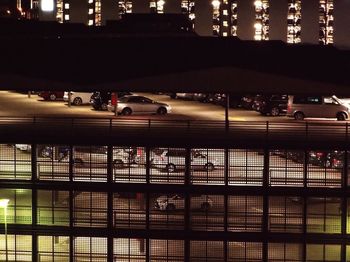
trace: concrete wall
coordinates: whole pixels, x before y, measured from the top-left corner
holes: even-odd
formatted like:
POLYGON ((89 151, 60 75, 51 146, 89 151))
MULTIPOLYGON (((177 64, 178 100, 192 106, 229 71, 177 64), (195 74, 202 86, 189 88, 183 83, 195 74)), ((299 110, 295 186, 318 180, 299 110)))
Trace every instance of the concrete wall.
POLYGON ((137 1, 133 1, 133 13, 150 13, 150 1, 148 0, 135 0, 137 1))
POLYGON ((88 1, 86 0, 72 0, 70 3, 70 14, 71 22, 88 24, 87 23, 88 19, 88 1))
POLYGON ((319 40, 319 0, 303 0, 301 9, 302 7, 301 13, 302 11, 301 24, 301 42, 303 43, 307 43, 318 44, 319 40))
POLYGON ((102 0, 101 4, 102 4, 101 8, 102 16, 102 24, 104 25, 106 22, 106 20, 116 20, 118 17, 118 2, 115 0, 102 0))
POLYGON ((288 1, 286 0, 270 0, 270 30, 269 35, 271 40, 282 40, 286 42, 287 40, 287 21, 288 5, 288 1))
POLYGON ((166 0, 164 7, 164 12, 167 13, 181 13, 181 0, 166 0))
POLYGON ((254 28, 255 19, 254 0, 238 0, 238 22, 237 20, 238 25, 237 34, 240 39, 245 40, 253 40, 255 31, 254 28))
POLYGON ((195 24, 195 31, 201 36, 211 36, 213 35, 212 30, 212 15, 213 9, 211 4, 211 0, 196 0, 195 5, 195 13, 196 17, 195 24))
POLYGON ((339 46, 340 48, 344 48, 350 49, 350 28, 349 30, 350 24, 350 1, 348 0, 335 0, 334 3, 335 7, 334 14, 334 21, 335 25, 334 32, 334 36, 335 46, 339 46))

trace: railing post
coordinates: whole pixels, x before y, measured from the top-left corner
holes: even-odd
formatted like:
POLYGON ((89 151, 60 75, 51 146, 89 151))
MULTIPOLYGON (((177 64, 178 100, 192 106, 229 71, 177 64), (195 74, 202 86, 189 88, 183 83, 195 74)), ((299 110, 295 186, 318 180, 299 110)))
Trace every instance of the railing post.
POLYGON ((151 129, 151 119, 148 119, 148 129, 151 129))
POLYGON ((308 130, 309 131, 308 123, 306 120, 305 125, 305 134, 306 132, 305 136, 306 134, 305 140, 308 141, 309 134, 308 130))
POLYGON ((111 136, 112 132, 112 118, 110 118, 109 121, 109 133, 111 136))
POLYGON ((266 121, 266 138, 265 136, 266 143, 269 139, 269 121, 266 121))

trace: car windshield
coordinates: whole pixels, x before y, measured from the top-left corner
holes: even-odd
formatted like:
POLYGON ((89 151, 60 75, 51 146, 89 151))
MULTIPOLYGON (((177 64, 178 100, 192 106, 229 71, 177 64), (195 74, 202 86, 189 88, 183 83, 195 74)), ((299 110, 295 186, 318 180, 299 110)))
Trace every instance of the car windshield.
POLYGON ((334 95, 333 94, 332 99, 340 104, 344 104, 344 102, 340 99, 334 95))

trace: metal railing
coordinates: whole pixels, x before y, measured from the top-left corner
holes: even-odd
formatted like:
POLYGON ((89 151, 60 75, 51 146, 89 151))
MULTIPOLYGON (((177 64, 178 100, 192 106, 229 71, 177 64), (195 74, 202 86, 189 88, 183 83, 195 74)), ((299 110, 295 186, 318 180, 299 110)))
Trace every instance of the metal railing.
POLYGON ((108 134, 141 132, 139 131, 166 132, 168 135, 185 133, 194 135, 198 134, 221 133, 248 138, 258 138, 270 140, 279 140, 283 139, 296 140, 317 140, 348 141, 349 133, 348 122, 324 121, 313 122, 303 121, 232 121, 228 122, 222 121, 200 120, 170 120, 164 119, 160 120, 135 118, 96 118, 80 117, 76 118, 64 117, 0 117, 0 134, 7 133, 13 131, 25 133, 29 131, 49 134, 51 133, 64 135, 65 134, 79 134, 87 131, 108 134))

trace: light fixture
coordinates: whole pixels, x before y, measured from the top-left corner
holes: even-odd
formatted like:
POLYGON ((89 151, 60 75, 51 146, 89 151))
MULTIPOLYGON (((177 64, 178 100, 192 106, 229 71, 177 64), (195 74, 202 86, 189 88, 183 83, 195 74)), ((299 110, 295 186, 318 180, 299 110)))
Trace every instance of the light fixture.
POLYGON ((54 10, 54 1, 52 0, 41 0, 41 10, 45 12, 53 12, 54 10))
POLYGON ((258 8, 262 8, 263 3, 262 2, 261 0, 256 0, 254 3, 255 7, 258 8))
POLYGON ((255 23, 254 26, 255 29, 260 30, 262 29, 262 24, 260 23, 255 23))
POLYGON ((219 8, 220 4, 221 4, 219 0, 213 0, 212 3, 213 7, 215 8, 219 8))
POLYGON ((10 200, 8 199, 0 199, 0 208, 6 208, 7 207, 10 200))

